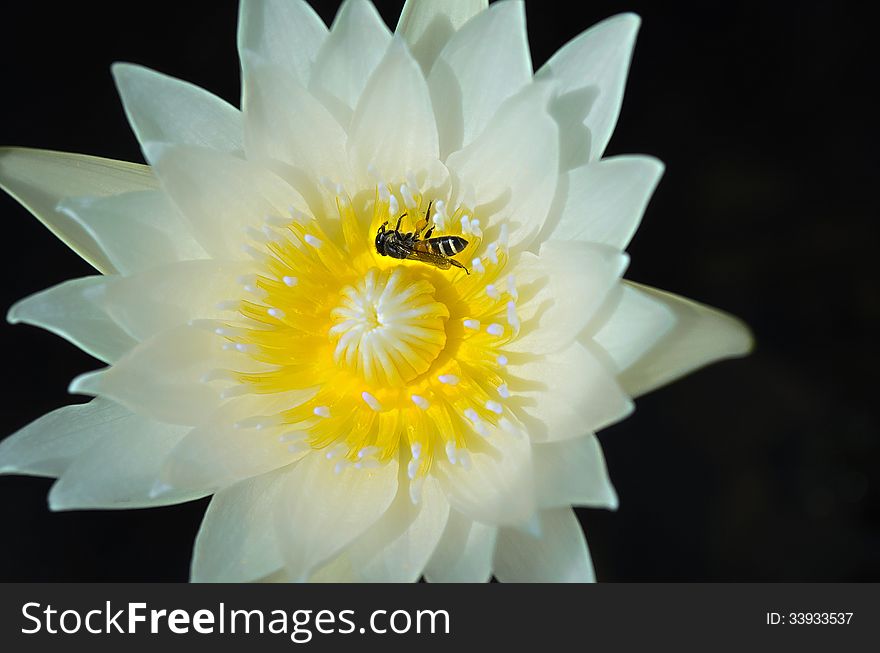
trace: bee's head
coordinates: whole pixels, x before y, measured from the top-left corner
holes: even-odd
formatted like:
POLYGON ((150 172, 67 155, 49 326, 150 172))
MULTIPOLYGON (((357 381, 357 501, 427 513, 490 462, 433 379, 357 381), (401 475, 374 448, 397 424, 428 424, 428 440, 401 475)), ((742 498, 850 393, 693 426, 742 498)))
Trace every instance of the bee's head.
POLYGON ((385 248, 385 241, 388 235, 383 226, 379 230, 376 235, 375 242, 375 247, 377 252, 381 255, 386 255, 385 248))

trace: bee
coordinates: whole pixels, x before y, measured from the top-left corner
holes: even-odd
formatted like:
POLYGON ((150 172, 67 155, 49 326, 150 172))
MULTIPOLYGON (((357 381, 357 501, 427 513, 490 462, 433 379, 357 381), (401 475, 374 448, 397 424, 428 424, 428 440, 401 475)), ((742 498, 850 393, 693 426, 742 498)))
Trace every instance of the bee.
POLYGON ((415 260, 446 270, 453 266, 464 270, 469 275, 469 271, 463 264, 451 258, 465 249, 469 242, 462 237, 451 235, 431 237, 434 227, 431 223, 431 212, 432 202, 430 202, 426 213, 425 224, 421 226, 417 225, 415 232, 405 233, 400 232, 402 220, 407 214, 403 212, 393 230, 386 229, 388 221, 384 222, 378 229, 375 240, 376 251, 381 255, 398 259, 415 260))

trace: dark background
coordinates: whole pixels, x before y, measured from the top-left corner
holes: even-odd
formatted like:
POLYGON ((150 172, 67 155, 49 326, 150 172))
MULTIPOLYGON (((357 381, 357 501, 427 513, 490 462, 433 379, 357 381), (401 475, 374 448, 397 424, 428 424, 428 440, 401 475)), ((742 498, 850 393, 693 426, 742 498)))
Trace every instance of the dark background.
MULTIPOLYGON (((535 68, 569 39, 600 19, 630 9, 644 17, 622 114, 607 154, 650 153, 667 162, 667 171, 632 246, 628 277, 721 307, 743 318, 754 330, 758 346, 751 357, 714 366, 638 400, 634 416, 600 434, 622 505, 617 512, 580 510, 600 581, 667 580, 880 580, 880 435, 877 406, 877 339, 880 313, 876 271, 877 105, 868 99, 877 82, 875 42, 868 39, 873 17, 842 3, 660 3, 592 1, 588 3, 526 3, 535 68)), ((9 3, 4 6, 0 58, 4 94, 0 109, 0 142, 143 161, 135 140, 128 128, 109 73, 112 61, 131 60, 193 82, 237 104, 236 2, 153 1, 136 9, 123 3, 9 3)), ((186 581, 192 544, 207 500, 175 507, 129 511, 49 513, 46 506, 48 479, 0 476, 0 580, 186 581)), ((75 400, 65 393, 70 378, 99 364, 61 339, 31 327, 2 326, 2 437, 48 411, 75 400)), ((3 311, 20 297, 92 270, 6 195, 0 197, 3 311)), ((402 2, 382 2, 379 9, 393 28, 402 2)), ((320 2, 317 11, 331 21, 336 2, 320 2)))

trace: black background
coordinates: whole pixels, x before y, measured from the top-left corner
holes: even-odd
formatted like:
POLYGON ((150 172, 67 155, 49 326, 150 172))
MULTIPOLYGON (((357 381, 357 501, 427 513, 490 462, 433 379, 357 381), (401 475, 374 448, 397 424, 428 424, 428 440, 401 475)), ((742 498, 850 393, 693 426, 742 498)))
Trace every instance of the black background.
MULTIPOLYGON (((632 246, 628 277, 721 307, 745 319, 755 332, 758 347, 750 358, 719 364, 638 400, 634 416, 600 434, 622 505, 616 513, 580 510, 600 580, 880 580, 880 441, 877 410, 877 339, 880 310, 876 274, 877 104, 868 99, 877 81, 875 43, 868 38, 874 18, 844 3, 660 3, 592 1, 588 3, 526 3, 535 68, 567 40, 602 18, 631 9, 643 17, 622 116, 607 153, 649 153, 665 161, 668 169, 632 246)), ((108 67, 115 60, 133 61, 199 84, 237 105, 236 2, 154 0, 148 3, 9 3, 4 5, 0 63, 4 91, 0 111, 0 143, 78 152, 141 162, 142 158, 115 93, 108 67)), ((49 513, 45 502, 50 480, 0 476, 0 580, 183 581, 206 500, 176 507, 130 511, 49 513)), ((4 382, 0 435, 11 432, 53 408, 75 401, 65 393, 69 378, 100 364, 60 339, 38 329, 3 325, 0 377, 4 382)), ((0 197, 2 306, 65 279, 90 274, 92 270, 7 196, 0 197)), ((382 2, 379 9, 393 28, 402 2, 382 2)), ((321 2, 317 10, 329 23, 337 3, 321 2)))

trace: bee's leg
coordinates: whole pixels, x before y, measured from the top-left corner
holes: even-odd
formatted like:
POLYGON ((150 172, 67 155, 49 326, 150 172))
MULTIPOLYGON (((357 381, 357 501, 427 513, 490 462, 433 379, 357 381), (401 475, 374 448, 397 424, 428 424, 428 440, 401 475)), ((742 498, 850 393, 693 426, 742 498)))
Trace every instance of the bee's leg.
POLYGON ((454 266, 464 270, 467 274, 468 275, 470 274, 468 268, 466 267, 462 264, 454 259, 449 258, 448 261, 454 266))
POLYGON ((383 233, 385 232, 388 221, 385 221, 382 225, 381 224, 377 233, 383 233))
POLYGON ((426 240, 430 238, 432 234, 434 229, 434 225, 431 225, 425 233, 424 235, 424 239, 426 240))
POLYGON ((395 231, 399 231, 401 226, 402 220, 407 214, 408 213, 404 213, 400 215, 395 228, 395 231))
POLYGON ((428 205, 425 218, 428 224, 430 224, 431 209, 432 209, 433 200, 431 200, 428 205))

